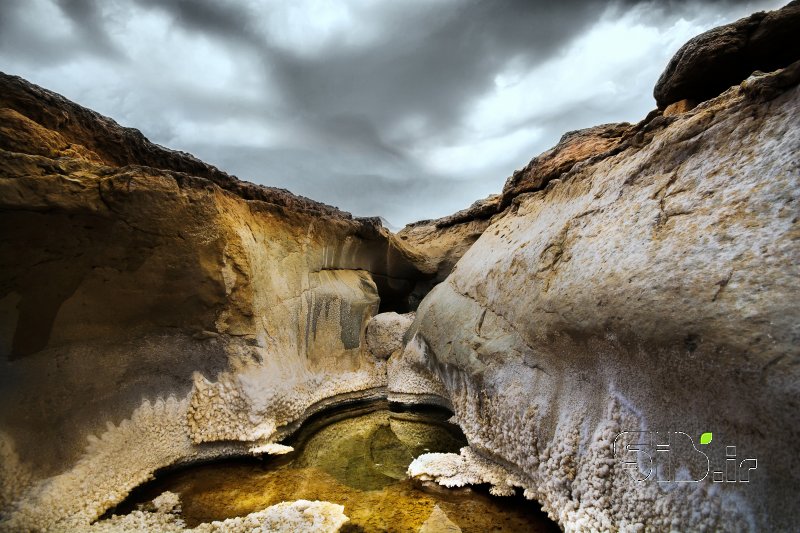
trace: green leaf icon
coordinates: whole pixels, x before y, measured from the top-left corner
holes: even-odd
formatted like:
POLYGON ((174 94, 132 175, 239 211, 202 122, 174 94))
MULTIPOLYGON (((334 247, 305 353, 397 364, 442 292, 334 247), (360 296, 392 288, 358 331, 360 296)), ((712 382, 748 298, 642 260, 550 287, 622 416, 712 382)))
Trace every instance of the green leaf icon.
POLYGON ((701 435, 700 440, 700 444, 704 444, 702 445, 709 444, 712 440, 713 436, 711 432, 706 432, 701 435))

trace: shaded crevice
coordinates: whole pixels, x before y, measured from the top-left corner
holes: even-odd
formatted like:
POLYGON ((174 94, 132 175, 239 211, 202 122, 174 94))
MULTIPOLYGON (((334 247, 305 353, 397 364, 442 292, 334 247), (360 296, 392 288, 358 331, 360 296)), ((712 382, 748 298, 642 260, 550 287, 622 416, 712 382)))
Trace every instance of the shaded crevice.
POLYGON ((416 279, 399 278, 373 273, 372 275, 377 287, 380 299, 379 312, 394 312, 402 314, 415 311, 423 297, 432 289, 433 285, 424 282, 431 280, 432 276, 422 274, 416 279))
POLYGON ((420 272, 418 276, 409 278, 405 277, 397 277, 357 268, 344 268, 329 267, 310 272, 315 273, 325 271, 347 270, 368 272, 375 283, 380 301, 378 313, 393 312, 401 314, 415 311, 419 303, 436 284, 433 274, 425 274, 420 272))

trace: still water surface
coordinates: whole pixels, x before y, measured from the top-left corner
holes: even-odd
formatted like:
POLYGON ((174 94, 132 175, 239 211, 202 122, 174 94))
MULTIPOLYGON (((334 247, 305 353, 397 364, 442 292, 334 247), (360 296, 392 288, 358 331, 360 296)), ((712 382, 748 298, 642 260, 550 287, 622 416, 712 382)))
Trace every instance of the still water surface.
POLYGON ((287 442, 296 451, 283 456, 268 456, 263 459, 229 460, 197 465, 159 475, 155 480, 136 490, 115 512, 126 512, 168 490, 181 495, 183 517, 189 527, 205 522, 244 515, 280 502, 301 499, 329 501, 343 505, 350 520, 343 528, 343 532, 415 532, 419 531, 510 532, 546 532, 559 530, 534 503, 519 497, 496 497, 489 495, 485 487, 449 489, 407 480, 406 469, 415 456, 429 452, 456 452, 467 443, 459 429, 446 421, 450 414, 440 409, 389 410, 387 402, 327 412, 310 420, 287 442))

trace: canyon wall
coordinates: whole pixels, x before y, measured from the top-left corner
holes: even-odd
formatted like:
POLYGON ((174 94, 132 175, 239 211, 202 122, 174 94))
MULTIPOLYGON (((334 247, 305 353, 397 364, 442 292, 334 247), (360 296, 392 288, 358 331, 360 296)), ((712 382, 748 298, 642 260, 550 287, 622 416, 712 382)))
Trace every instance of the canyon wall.
POLYGON ((375 219, 356 219, 336 209, 283 191, 247 184, 187 155, 149 143, 141 134, 13 76, 0 75, 0 350, 0 451, 4 455, 0 472, 0 508, 14 511, 6 528, 43 527, 49 524, 81 524, 97 517, 160 467, 210 455, 237 452, 272 442, 309 413, 338 398, 385 396, 386 362, 369 354, 364 339, 367 322, 382 306, 406 312, 413 285, 426 276, 415 264, 415 258, 375 219), (27 504, 14 507, 11 502, 21 497, 27 504))
POLYGON ((411 465, 410 474, 450 486, 490 481, 498 494, 519 486, 567 530, 792 530, 798 505, 798 460, 793 450, 800 433, 800 328, 800 230, 798 226, 800 183, 800 61, 768 74, 758 72, 711 99, 651 114, 638 125, 607 125, 565 135, 561 142, 507 181, 500 206, 478 239, 456 264, 451 274, 422 300, 405 349, 423 358, 442 383, 471 446, 459 455, 425 455, 411 465))

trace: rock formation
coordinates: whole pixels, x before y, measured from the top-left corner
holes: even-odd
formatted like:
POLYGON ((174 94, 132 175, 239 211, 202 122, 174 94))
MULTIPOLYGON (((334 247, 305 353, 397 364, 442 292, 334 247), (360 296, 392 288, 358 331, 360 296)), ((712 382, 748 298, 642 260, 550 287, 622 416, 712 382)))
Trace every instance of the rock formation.
POLYGON ((797 37, 797 31, 800 26, 800 1, 794 0, 781 9, 770 12, 759 12, 730 24, 715 28, 695 37, 682 46, 669 63, 654 88, 654 96, 660 110, 679 101, 700 102, 717 96, 731 86, 737 84, 757 70, 767 72, 786 67, 800 58, 800 41, 797 37))
POLYGON ((386 395, 386 363, 371 356, 363 340, 368 320, 381 310, 407 311, 412 288, 427 275, 416 264, 417 259, 374 219, 356 219, 336 209, 283 191, 245 183, 189 156, 149 143, 139 132, 121 127, 106 118, 15 77, 0 74, 0 114, 3 118, 0 140, 0 346, 4 355, 0 377, 0 447, 4 456, 0 473, 0 508, 21 497, 28 503, 12 514, 12 528, 91 521, 162 466, 223 453, 243 453, 275 440, 313 411, 337 400, 386 395), (91 488, 80 480, 95 477, 91 488))
MULTIPOLYGON (((458 455, 422 456, 409 468, 412 475, 450 485, 490 482, 496 495, 522 489, 567 530, 784 530, 793 527, 796 506, 800 331, 800 234, 798 230, 800 55, 786 37, 798 32, 797 2, 779 11, 757 15, 696 37, 676 54, 656 87, 657 109, 638 124, 608 124, 571 133, 508 179, 502 192, 449 217, 413 224, 394 236, 375 219, 362 219, 285 191, 245 183, 188 155, 155 145, 136 132, 16 77, 0 74, 0 344, 0 531, 85 529, 160 468, 218 456, 286 452, 278 443, 309 415, 337 402, 375 398, 449 406, 471 445, 458 455)), ((317 508, 338 528, 343 514, 324 502, 300 502, 237 520, 236 527, 255 526, 273 514, 313 521, 317 508)), ((93 527, 145 527, 152 519, 183 528, 169 512, 138 511, 128 517, 96 522, 93 527)))
MULTIPOLYGON (((655 113, 636 126, 618 125, 622 137, 597 150, 596 130, 563 139, 571 152, 587 154, 537 190, 516 195, 508 208, 498 214, 444 282, 436 286, 419 305, 408 345, 441 380, 473 453, 504 467, 506 474, 485 478, 486 468, 469 464, 469 456, 420 457, 409 473, 448 484, 508 479, 538 501, 567 530, 788 530, 794 527, 798 460, 792 449, 799 435, 800 339, 796 301, 800 300, 800 248, 797 207, 800 173, 796 155, 800 147, 800 61, 773 73, 755 75, 687 112, 666 118, 655 113), (712 444, 704 447, 699 439, 702 432, 713 432, 712 444), (627 450, 627 444, 641 445, 642 454, 627 450), (568 146, 582 139, 591 144, 585 148, 568 146), (716 469, 729 482, 714 483, 716 469)), ((535 158, 529 173, 553 158, 535 158)), ((550 155, 568 149, 558 145, 550 155)))
POLYGON ((426 286, 418 292, 422 297, 434 285, 444 280, 450 273, 457 262, 488 226, 490 218, 499 211, 500 195, 494 195, 478 201, 468 208, 452 215, 435 220, 424 220, 409 224, 396 235, 408 247, 416 251, 423 257, 428 271, 435 272, 435 277, 427 281, 426 286))
POLYGON ((148 533, 156 531, 162 533, 251 533, 255 531, 289 531, 297 533, 337 532, 349 519, 343 512, 343 506, 325 502, 301 500, 280 503, 242 517, 204 523, 194 528, 187 528, 179 517, 180 503, 178 494, 166 492, 152 501, 152 509, 138 510, 123 516, 117 516, 93 524, 88 531, 95 533, 124 531, 128 533, 148 533))

